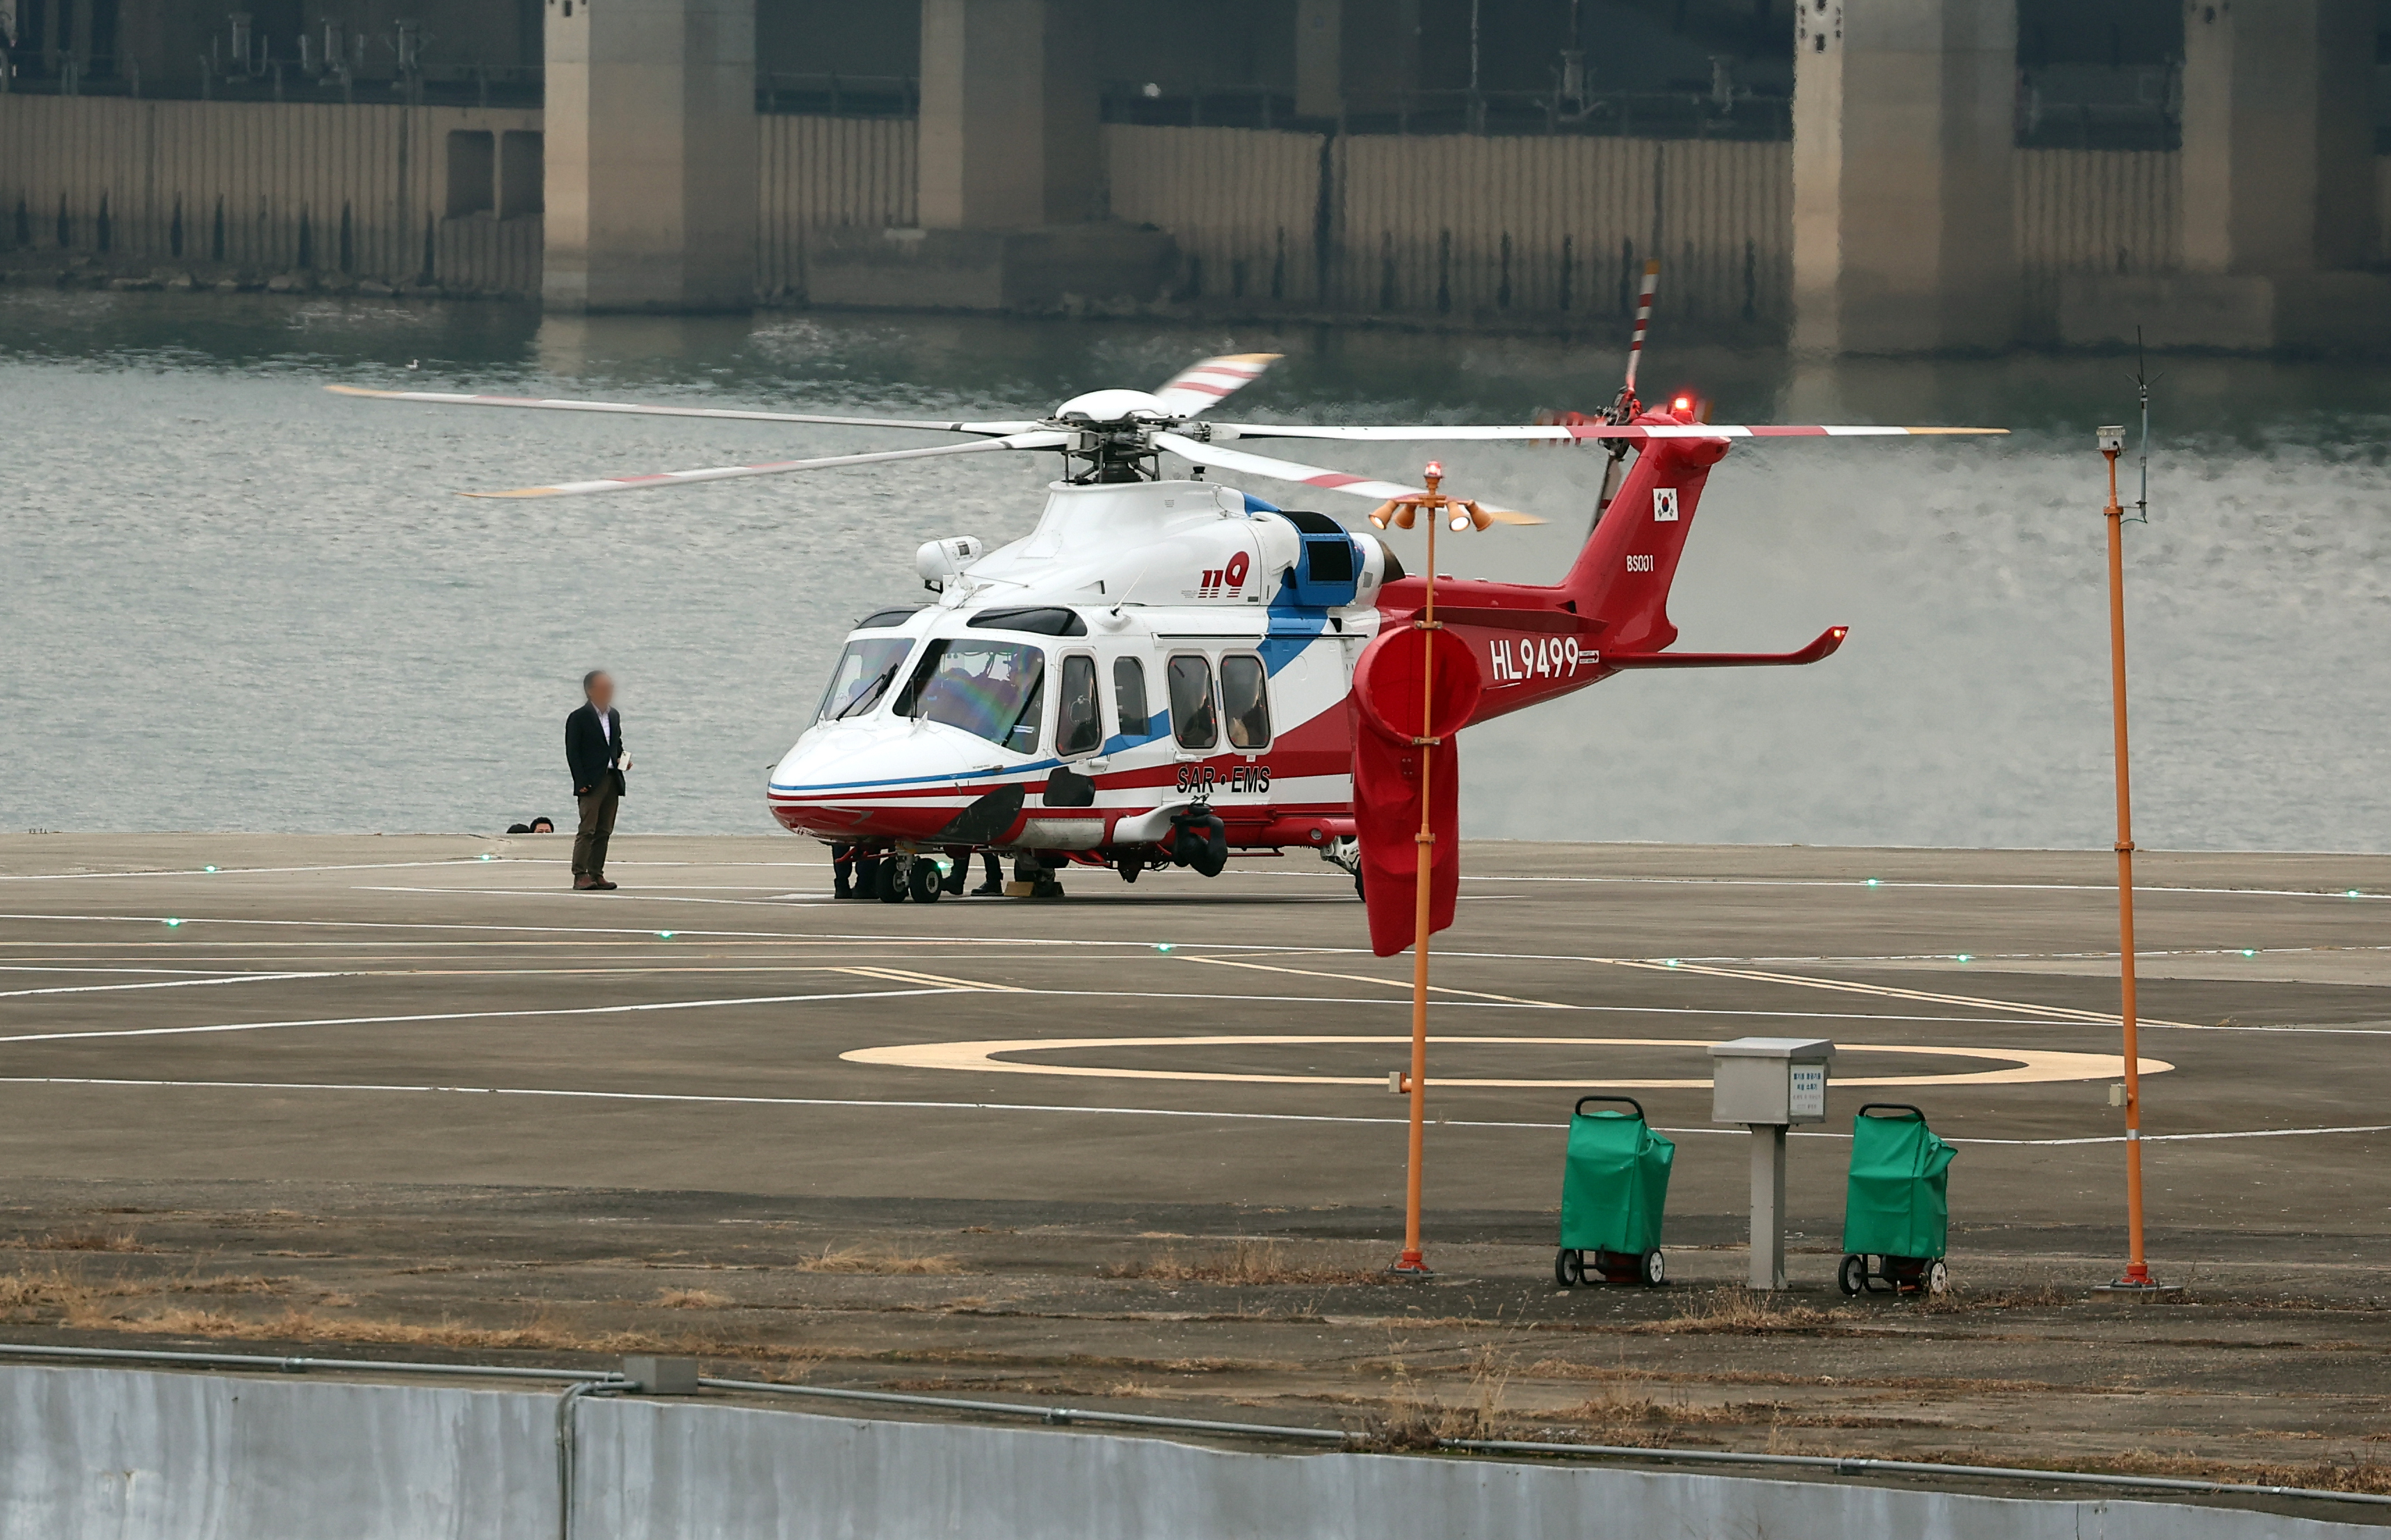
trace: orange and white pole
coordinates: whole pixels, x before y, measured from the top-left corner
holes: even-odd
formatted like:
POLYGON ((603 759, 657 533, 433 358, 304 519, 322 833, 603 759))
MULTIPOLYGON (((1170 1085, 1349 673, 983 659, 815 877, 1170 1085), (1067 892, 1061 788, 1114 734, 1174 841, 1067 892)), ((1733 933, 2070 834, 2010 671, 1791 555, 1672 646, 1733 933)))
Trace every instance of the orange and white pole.
POLYGON ((2146 1264, 2140 1125, 2133 863, 2134 844, 2131 832, 2126 673, 2122 550, 2123 508, 2117 497, 2117 461, 2125 442, 2123 427, 2101 427, 2099 444, 2107 465, 2108 497, 2103 510, 2107 530, 2116 820, 2115 852, 2119 905, 2121 1012, 2123 1030, 2129 1264, 2113 1287, 2124 1289, 2155 1288, 2146 1264))
POLYGON ((1432 461, 1427 469, 1427 547, 1423 609, 1414 626, 1422 634, 1422 726, 1414 743, 1418 755, 1421 823, 1415 840, 1414 967, 1405 1237, 1404 1248, 1392 1270, 1401 1276, 1428 1276, 1422 1248, 1422 1218, 1428 982, 1431 914, 1430 887, 1434 841, 1431 792, 1434 739, 1434 603, 1437 527, 1441 511, 1441 466, 1432 461))

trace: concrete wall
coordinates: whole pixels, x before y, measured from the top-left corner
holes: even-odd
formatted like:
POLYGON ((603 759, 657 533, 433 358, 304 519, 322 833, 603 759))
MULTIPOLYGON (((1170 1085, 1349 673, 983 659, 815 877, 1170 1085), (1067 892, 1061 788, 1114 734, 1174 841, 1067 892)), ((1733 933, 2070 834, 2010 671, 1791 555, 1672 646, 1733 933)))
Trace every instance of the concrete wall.
POLYGON ((475 109, 138 101, 0 95, 0 248, 18 242, 19 208, 31 244, 75 252, 145 255, 160 266, 222 262, 271 274, 300 267, 342 272, 342 227, 347 225, 347 273, 397 282, 430 281, 468 289, 537 292, 541 218, 536 212, 499 221, 495 207, 461 224, 511 228, 449 228, 451 134, 487 135, 494 161, 504 135, 540 132, 539 112, 475 109))
MULTIPOLYGON (((1742 1477, 1398 1457, 1226 1453, 1170 1442, 1057 1431, 854 1419, 689 1402, 586 1398, 578 1404, 571 1534, 587 1540, 969 1536, 976 1540, 1450 1540, 1456 1536, 1769 1536, 1771 1540, 1850 1540, 1855 1536, 2026 1540, 2380 1540, 2382 1529, 2221 1508, 2129 1501, 2002 1498, 1742 1477)), ((0 1366, 0 1535, 58 1540, 423 1540, 559 1534, 554 1394, 433 1385, 373 1386, 303 1380, 0 1366)))
MULTIPOLYGON (((1689 318, 1784 322, 1790 280, 1790 149, 1782 144, 1538 137, 1373 136, 1112 124, 1103 130, 1111 216, 1169 231, 1188 261, 1183 285, 1203 299, 1371 314, 1604 317, 1621 312, 1626 275, 1657 249, 1668 314, 1689 318)), ((536 212, 450 218, 449 134, 537 134, 540 113, 503 109, 171 102, 0 95, 0 250, 15 243, 19 205, 34 248, 56 249, 62 201, 71 252, 97 250, 103 199, 113 254, 144 253, 160 265, 210 259, 217 204, 223 203, 226 262, 274 273, 297 266, 303 213, 315 266, 338 271, 342 211, 347 211, 354 274, 407 282, 421 276, 429 236, 434 281, 463 289, 537 292, 542 218, 536 212)), ((2026 148, 2015 153, 2017 242, 2031 339, 2049 340, 2064 277, 2171 275, 2183 267, 2180 153, 2026 148)), ((915 225, 917 126, 903 119, 759 116, 756 291, 768 298, 805 295, 807 250, 828 231, 915 225)), ((2377 158, 2378 210, 2391 226, 2391 158, 2377 158)))

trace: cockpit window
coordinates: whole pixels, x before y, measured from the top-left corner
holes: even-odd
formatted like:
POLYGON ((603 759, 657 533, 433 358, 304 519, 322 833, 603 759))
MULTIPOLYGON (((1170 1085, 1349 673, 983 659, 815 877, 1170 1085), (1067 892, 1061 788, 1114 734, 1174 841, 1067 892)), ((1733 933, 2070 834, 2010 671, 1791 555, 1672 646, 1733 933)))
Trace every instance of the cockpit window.
POLYGON ((834 721, 868 715, 885 696, 912 648, 911 638, 874 638, 851 641, 840 657, 818 712, 818 721, 834 721))
POLYGON ((1043 654, 1037 647, 991 640, 943 638, 931 641, 895 706, 896 714, 925 719, 959 728, 1018 753, 1036 751, 1042 720, 1043 654))

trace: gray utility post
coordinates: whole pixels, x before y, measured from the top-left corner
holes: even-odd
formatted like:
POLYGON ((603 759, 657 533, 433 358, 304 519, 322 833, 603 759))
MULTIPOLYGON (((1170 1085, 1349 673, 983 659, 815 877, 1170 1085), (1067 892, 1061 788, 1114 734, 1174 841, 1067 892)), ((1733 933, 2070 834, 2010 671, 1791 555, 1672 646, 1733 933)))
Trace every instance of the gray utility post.
POLYGON ((1784 1249, 1787 1134, 1790 1123, 1823 1122, 1829 1065, 1836 1050, 1829 1040, 1770 1037, 1750 1037, 1713 1044, 1713 1122, 1747 1124, 1751 1136, 1751 1287, 1774 1290, 1786 1287, 1784 1249))

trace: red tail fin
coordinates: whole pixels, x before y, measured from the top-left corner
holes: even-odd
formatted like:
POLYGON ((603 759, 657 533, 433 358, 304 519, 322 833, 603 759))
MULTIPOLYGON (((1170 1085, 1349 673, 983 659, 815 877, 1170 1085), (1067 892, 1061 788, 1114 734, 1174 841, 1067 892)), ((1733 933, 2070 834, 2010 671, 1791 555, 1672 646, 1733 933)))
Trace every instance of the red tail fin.
POLYGON ((1678 634, 1665 613, 1668 592, 1710 468, 1727 452, 1727 441, 1663 439, 1648 441, 1562 584, 1578 613, 1597 622, 1594 642, 1601 651, 1648 652, 1667 648, 1678 634))

